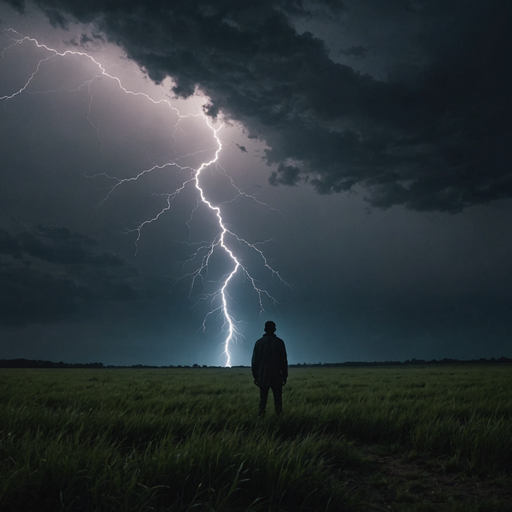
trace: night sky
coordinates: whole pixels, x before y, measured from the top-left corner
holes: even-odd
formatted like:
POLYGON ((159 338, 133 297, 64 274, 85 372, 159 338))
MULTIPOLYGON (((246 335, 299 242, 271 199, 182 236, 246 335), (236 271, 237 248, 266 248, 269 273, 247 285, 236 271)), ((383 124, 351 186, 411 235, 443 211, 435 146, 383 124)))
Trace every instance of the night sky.
POLYGON ((0 359, 21 358, 123 365, 225 365, 226 324, 218 292, 234 265, 220 245, 219 218, 202 200, 194 177, 204 163, 198 179, 206 200, 219 209, 226 232, 225 243, 242 265, 230 281, 225 298, 239 335, 229 346, 232 365, 247 365, 266 320, 274 320, 286 344, 290 363, 512 357, 512 98, 512 3, 508 0, 310 0, 137 0, 38 0, 0 0, 0 359))

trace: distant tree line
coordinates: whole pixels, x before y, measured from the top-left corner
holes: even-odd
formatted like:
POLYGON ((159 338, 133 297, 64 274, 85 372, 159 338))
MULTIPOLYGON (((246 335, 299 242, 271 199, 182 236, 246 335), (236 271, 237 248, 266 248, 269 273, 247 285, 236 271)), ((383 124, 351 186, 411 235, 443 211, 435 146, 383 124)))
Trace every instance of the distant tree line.
POLYGON ((314 364, 310 363, 306 363, 294 365, 289 365, 292 367, 354 367, 399 366, 422 365, 477 365, 508 364, 512 364, 512 359, 502 356, 500 357, 487 359, 483 358, 467 360, 461 360, 449 358, 444 358, 440 360, 435 359, 431 360, 414 359, 402 361, 366 362, 351 361, 340 363, 318 363, 314 364))
POLYGON ((22 358, 20 359, 12 359, 8 360, 4 359, 0 359, 0 368, 104 368, 104 364, 99 362, 87 363, 73 363, 55 362, 43 360, 31 360, 22 358))
MULTIPOLYGON (((424 360, 414 358, 410 360, 403 361, 365 362, 350 361, 341 363, 307 363, 291 364, 290 367, 367 367, 394 366, 427 365, 475 365, 512 364, 512 359, 502 356, 498 358, 462 360, 447 358, 440 360, 424 360)), ((20 358, 21 359, 0 359, 0 368, 111 368, 128 368, 141 369, 145 368, 149 369, 166 368, 219 368, 214 366, 201 365, 195 364, 191 366, 187 365, 175 365, 161 366, 145 365, 139 364, 128 366, 105 365, 101 362, 85 363, 72 363, 56 362, 44 360, 32 360, 20 358)), ((248 368, 248 366, 241 365, 232 368, 248 368)))

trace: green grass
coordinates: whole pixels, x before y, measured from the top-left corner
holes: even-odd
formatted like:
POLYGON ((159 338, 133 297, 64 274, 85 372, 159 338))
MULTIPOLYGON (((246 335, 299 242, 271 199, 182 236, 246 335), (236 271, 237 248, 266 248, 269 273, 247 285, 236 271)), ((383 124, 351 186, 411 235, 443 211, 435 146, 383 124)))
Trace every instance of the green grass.
POLYGON ((490 367, 456 367, 333 369, 292 369, 284 394, 284 414, 281 419, 272 414, 272 399, 265 420, 257 417, 258 390, 254 385, 248 369, 1 370, 0 379, 0 511, 35 510, 103 511, 190 510, 221 511, 305 510, 371 510, 375 506, 400 510, 506 510, 512 465, 512 367, 490 367), (488 493, 473 494, 475 485, 488 493))

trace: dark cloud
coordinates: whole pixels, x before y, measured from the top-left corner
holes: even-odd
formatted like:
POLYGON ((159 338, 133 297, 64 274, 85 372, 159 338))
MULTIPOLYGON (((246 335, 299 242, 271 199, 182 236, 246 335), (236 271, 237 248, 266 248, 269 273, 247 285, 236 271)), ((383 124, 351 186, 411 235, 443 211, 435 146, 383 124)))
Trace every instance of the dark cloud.
POLYGON ((300 169, 296 167, 292 166, 286 166, 281 163, 278 167, 277 171, 273 171, 269 179, 269 183, 275 186, 280 184, 289 185, 297 185, 300 181, 300 169))
POLYGON ((94 295, 90 289, 79 284, 72 278, 44 271, 18 266, 20 267, 0 268, 0 325, 22 325, 38 322, 52 322, 61 318, 66 318, 79 312, 81 305, 94 300, 94 295))
POLYGON ((70 40, 68 44, 79 47, 84 47, 89 45, 92 46, 96 46, 100 45, 105 40, 101 34, 97 34, 93 33, 91 36, 87 34, 81 34, 78 38, 78 36, 70 40))
POLYGON ((141 277, 134 266, 115 253, 97 251, 97 241, 85 235, 71 231, 65 227, 18 225, 16 232, 0 230, 0 324, 9 326, 43 322, 48 323, 89 314, 95 305, 105 305, 109 303, 149 299, 166 296, 169 285, 164 279, 157 283, 141 277))
MULTIPOLYGON (((390 2, 385 5, 368 0, 360 5, 373 9, 375 28, 381 21, 406 20, 416 29, 403 35, 403 51, 412 44, 421 49, 422 65, 405 56, 402 63, 390 67, 387 80, 374 78, 331 60, 326 46, 320 38, 294 29, 294 20, 319 17, 319 9, 328 19, 342 14, 349 20, 358 13, 355 6, 332 0, 304 2, 298 0, 234 1, 180 1, 169 3, 155 0, 142 2, 40 0, 36 2, 55 24, 64 26, 67 18, 94 23, 109 40, 118 44, 157 82, 170 75, 175 80, 174 94, 187 98, 198 87, 212 99, 207 111, 212 117, 221 114, 244 124, 250 134, 265 140, 270 149, 266 153, 267 162, 278 166, 269 179, 274 184, 294 184, 310 175, 310 183, 321 193, 343 192, 357 185, 365 187, 370 204, 384 208, 399 204, 415 210, 461 211, 464 207, 512 196, 512 177, 509 171, 508 148, 511 142, 512 104, 510 98, 512 73, 509 55, 512 4, 506 0, 498 0, 490 7, 479 1, 390 2), (292 161, 296 173, 284 174, 292 161)), ((347 55, 364 57, 367 47, 359 43, 343 51, 347 55)), ((10 4, 21 10, 23 3, 10 0, 10 4)))
POLYGON ((4 254, 9 255, 16 259, 21 259, 22 255, 21 249, 21 245, 17 238, 13 236, 8 232, 0 228, 0 254, 4 254))
MULTIPOLYGON (((35 226, 25 226, 25 229, 16 234, 17 249, 28 256, 50 263, 70 265, 88 264, 101 267, 107 266, 112 267, 129 265, 126 261, 118 256, 110 253, 95 254, 88 248, 97 244, 96 240, 84 235, 72 232, 67 227, 59 227, 39 225, 35 226)), ((6 232, 5 237, 14 238, 6 232)))
POLYGON ((358 46, 352 46, 346 49, 342 49, 341 48, 340 53, 347 56, 357 58, 364 58, 367 54, 369 50, 370 49, 366 47, 361 45, 356 45, 358 46))

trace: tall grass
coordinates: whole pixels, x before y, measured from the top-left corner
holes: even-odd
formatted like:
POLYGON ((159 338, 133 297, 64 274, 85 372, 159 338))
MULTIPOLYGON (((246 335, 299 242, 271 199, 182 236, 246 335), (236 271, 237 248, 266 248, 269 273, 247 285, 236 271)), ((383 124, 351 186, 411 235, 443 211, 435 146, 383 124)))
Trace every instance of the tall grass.
POLYGON ((462 457, 477 470, 510 471, 512 457, 512 404, 510 400, 512 369, 504 367, 466 368, 427 368, 421 369, 292 369, 284 394, 285 414, 279 419, 268 411, 266 419, 257 418, 258 389, 254 386, 248 369, 96 370, 3 370, 0 376, 0 510, 209 510, 213 511, 272 510, 357 510, 355 497, 345 475, 347 470, 365 464, 351 442, 400 444, 420 451, 462 457))

